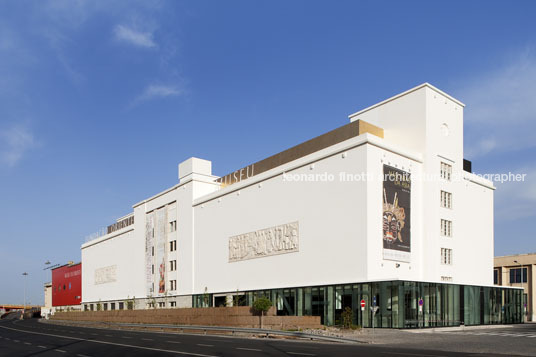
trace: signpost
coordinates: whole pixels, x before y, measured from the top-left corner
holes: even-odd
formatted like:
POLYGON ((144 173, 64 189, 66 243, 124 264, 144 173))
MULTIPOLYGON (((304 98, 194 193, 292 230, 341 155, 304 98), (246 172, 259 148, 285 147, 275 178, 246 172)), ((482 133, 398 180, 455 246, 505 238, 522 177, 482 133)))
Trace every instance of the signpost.
POLYGON ((375 319, 375 315, 377 312, 379 308, 376 304, 377 303, 376 296, 373 296, 372 306, 370 308, 372 312, 372 322, 373 334, 374 336, 375 319))
MULTIPOLYGON (((422 314, 423 308, 423 303, 424 303, 422 298, 420 298, 418 302, 419 308, 419 314, 423 315, 422 314)), ((419 317, 418 322, 419 326, 421 322, 420 320, 421 320, 419 317)))

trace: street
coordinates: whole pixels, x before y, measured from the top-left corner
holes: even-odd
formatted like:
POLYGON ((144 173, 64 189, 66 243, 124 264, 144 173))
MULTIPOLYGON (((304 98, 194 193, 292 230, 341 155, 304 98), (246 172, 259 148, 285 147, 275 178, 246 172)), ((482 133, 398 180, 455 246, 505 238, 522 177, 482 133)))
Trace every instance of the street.
MULTIPOLYGON (((389 357, 412 356, 416 357, 463 356, 475 355, 473 353, 435 350, 435 348, 424 349, 413 346, 409 343, 399 344, 394 337, 391 344, 347 344, 308 342, 273 339, 242 338, 223 336, 183 334, 102 329, 58 325, 40 322, 36 319, 23 320, 11 319, 0 320, 0 356, 76 356, 80 357, 99 356, 159 356, 172 355, 197 356, 335 356, 376 356, 389 357)), ((471 335, 466 332, 449 332, 438 334, 413 334, 402 331, 377 331, 377 338, 399 335, 406 336, 406 340, 428 340, 439 337, 452 341, 469 338, 510 339, 518 345, 530 340, 532 344, 536 339, 528 336, 533 333, 536 338, 536 326, 523 326, 525 334, 515 333, 511 327, 507 333, 497 329, 494 335, 487 335, 482 330, 479 335, 471 335)))

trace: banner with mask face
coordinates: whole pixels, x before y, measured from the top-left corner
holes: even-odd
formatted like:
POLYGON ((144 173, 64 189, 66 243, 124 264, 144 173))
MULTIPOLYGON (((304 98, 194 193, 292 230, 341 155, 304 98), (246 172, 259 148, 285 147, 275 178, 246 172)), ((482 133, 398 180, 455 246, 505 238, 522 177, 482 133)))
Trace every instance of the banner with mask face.
POLYGON ((410 262, 411 253, 410 214, 411 178, 409 173, 387 165, 383 165, 383 172, 383 258, 386 259, 406 262, 410 262))

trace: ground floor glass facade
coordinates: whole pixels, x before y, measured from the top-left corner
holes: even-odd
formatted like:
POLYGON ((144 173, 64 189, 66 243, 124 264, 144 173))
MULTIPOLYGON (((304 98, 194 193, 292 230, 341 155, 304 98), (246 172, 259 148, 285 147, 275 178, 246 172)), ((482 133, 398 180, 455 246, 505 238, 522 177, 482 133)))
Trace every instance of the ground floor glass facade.
MULTIPOLYGON (((470 325, 522 323, 522 294, 520 289, 497 287, 487 287, 407 281, 385 281, 378 282, 262 290, 229 293, 235 296, 235 304, 251 306, 256 298, 264 296, 270 299, 276 308, 278 315, 320 316, 323 324, 329 326, 342 324, 342 313, 347 306, 353 311, 353 324, 365 327, 401 328, 413 328, 470 325), (378 309, 374 316, 370 308, 375 298, 378 309), (366 306, 363 312, 360 306, 361 300, 365 300, 366 306)), ((211 294, 193 295, 193 307, 220 306, 218 297, 211 294)))

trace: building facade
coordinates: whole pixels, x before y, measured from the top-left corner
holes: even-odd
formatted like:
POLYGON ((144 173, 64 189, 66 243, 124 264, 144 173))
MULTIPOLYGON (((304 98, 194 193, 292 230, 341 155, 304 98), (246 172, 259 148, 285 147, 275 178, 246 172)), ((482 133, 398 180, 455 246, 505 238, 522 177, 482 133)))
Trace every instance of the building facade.
POLYGON ((527 321, 536 321, 536 313, 534 309, 536 301, 535 287, 536 283, 536 253, 531 253, 527 254, 523 254, 495 257, 494 262, 494 285, 515 287, 523 289, 523 313, 527 321))
POLYGON ((463 104, 429 84, 424 84, 349 116, 350 123, 277 154, 221 177, 212 174, 210 161, 192 158, 179 165, 178 184, 133 206, 134 211, 107 228, 106 234, 82 244, 82 284, 84 308, 90 310, 101 303, 124 307, 127 300, 133 308, 211 306, 251 303, 257 296, 264 295, 273 300, 279 314, 300 315, 319 315, 326 325, 338 324, 344 307, 352 308, 355 323, 366 326, 396 327, 441 326, 514 322, 520 321, 520 290, 493 287, 493 184, 470 172, 469 163, 463 159, 463 104))
POLYGON ((51 289, 52 297, 52 313, 58 310, 62 311, 69 310, 81 310, 82 292, 82 286, 81 282, 82 274, 82 263, 70 263, 65 265, 52 269, 52 284, 51 289))

